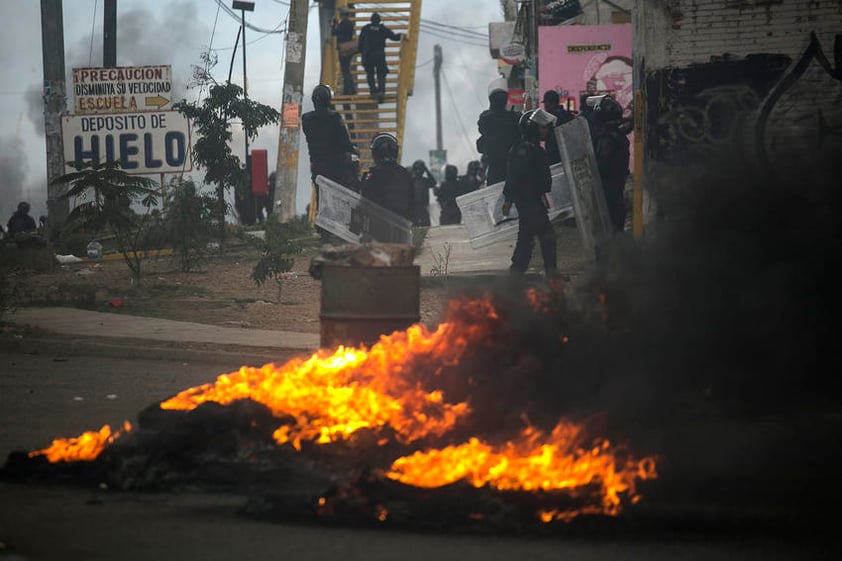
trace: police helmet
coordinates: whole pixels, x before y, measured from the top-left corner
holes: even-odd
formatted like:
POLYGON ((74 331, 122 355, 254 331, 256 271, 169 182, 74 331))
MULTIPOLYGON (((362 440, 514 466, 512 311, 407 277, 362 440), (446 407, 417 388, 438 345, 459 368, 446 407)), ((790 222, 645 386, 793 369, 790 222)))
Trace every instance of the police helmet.
POLYGON ((615 121, 621 121, 623 110, 619 103, 612 97, 608 95, 604 95, 595 105, 593 109, 595 119, 600 122, 605 123, 615 121))
POLYGON ((372 14, 370 19, 372 24, 379 24, 381 21, 381 17, 379 13, 376 12, 372 14))
POLYGON ((533 109, 523 113, 519 121, 519 126, 522 137, 527 140, 540 140, 540 128, 553 125, 557 120, 555 116, 542 109, 533 109))
POLYGON ((422 173, 425 171, 426 167, 424 161, 419 159, 415 161, 412 165, 412 171, 416 173, 422 173))
POLYGON ((330 105, 332 98, 332 92, 329 86, 322 84, 318 84, 313 91, 311 97, 315 107, 327 107, 330 105))
POLYGON ((398 155, 398 143, 394 136, 388 133, 378 133, 373 139, 370 145, 370 149, 375 163, 396 162, 398 155))

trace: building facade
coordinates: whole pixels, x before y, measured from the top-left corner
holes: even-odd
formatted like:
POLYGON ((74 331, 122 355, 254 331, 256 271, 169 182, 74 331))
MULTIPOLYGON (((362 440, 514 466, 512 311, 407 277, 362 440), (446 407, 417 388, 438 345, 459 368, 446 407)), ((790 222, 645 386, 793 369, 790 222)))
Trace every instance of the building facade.
POLYGON ((691 162, 700 154, 729 145, 745 152, 744 156, 769 166, 786 166, 795 159, 809 162, 842 154, 842 16, 842 0, 643 0, 635 3, 632 13, 635 89, 641 93, 645 108, 644 126, 645 168, 662 163, 679 164, 691 162))

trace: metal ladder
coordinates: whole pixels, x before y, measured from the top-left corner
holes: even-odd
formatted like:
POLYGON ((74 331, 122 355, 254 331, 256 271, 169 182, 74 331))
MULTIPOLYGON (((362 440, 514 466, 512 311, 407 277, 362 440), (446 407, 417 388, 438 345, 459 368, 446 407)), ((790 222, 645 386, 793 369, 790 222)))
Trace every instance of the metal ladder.
MULTIPOLYGON (((376 134, 383 132, 394 134, 402 150, 407 100, 413 91, 421 7, 421 0, 381 0, 377 2, 362 2, 350 0, 336 0, 337 8, 348 7, 350 11, 349 19, 355 23, 356 38, 364 25, 370 22, 371 13, 380 13, 382 23, 391 30, 403 35, 401 41, 386 41, 386 59, 389 70, 384 86, 385 92, 379 102, 370 96, 366 75, 358 54, 353 57, 351 70, 356 82, 357 95, 334 95, 334 108, 344 117, 352 141, 359 149, 361 169, 366 169, 374 163, 368 146, 376 134)), ((342 91, 342 82, 335 37, 323 45, 322 62, 322 83, 330 85, 335 92, 342 91)), ((341 19, 337 11, 336 20, 341 19)))

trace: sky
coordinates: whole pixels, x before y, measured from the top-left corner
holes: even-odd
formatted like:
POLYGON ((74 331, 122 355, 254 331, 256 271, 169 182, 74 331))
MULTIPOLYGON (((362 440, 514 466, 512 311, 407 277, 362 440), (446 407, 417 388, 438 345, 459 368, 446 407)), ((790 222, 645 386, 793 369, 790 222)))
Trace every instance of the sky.
MULTIPOLYGON (((449 161, 462 173, 470 160, 479 158, 474 147, 478 114, 487 107, 487 85, 497 76, 496 63, 490 57, 486 41, 438 31, 442 23, 486 36, 488 22, 503 20, 498 0, 423 0, 421 18, 426 23, 420 31, 414 94, 408 101, 402 163, 409 166, 416 159, 428 160, 428 151, 435 148, 435 109, 432 60, 434 45, 440 44, 443 50, 442 111, 443 138, 449 161)), ((4 225, 21 199, 31 202, 33 217, 46 214, 46 153, 43 122, 40 1, 32 0, 2 0, 6 23, 0 38, 0 68, 3 74, 0 96, 0 220, 4 225)), ((218 82, 226 81, 239 23, 213 0, 117 0, 117 66, 172 65, 173 98, 197 101, 203 92, 190 86, 193 65, 200 65, 200 54, 210 47, 219 60, 212 73, 218 82)), ((75 67, 101 67, 103 0, 63 0, 64 40, 68 91, 72 91, 71 69, 75 67)), ((280 110, 283 72, 284 34, 247 30, 248 97, 280 110)), ((265 30, 284 30, 289 7, 283 0, 255 0, 255 12, 246 13, 246 23, 265 30)), ((304 90, 309 93, 318 82, 320 67, 318 9, 312 7, 309 19, 304 90)), ((307 153, 302 134, 296 207, 301 214, 311 197, 307 153)), ((249 147, 267 149, 270 173, 277 158, 279 126, 264 127, 249 147)), ((242 50, 236 52, 231 81, 243 85, 242 50)), ((242 136, 234 126, 234 153, 244 152, 242 136)), ((308 94, 302 111, 313 109, 308 94)), ((203 172, 194 169, 193 177, 200 181, 203 172)), ((73 108, 72 92, 68 100, 68 112, 73 108)), ((219 0, 229 7, 231 0, 219 0)))

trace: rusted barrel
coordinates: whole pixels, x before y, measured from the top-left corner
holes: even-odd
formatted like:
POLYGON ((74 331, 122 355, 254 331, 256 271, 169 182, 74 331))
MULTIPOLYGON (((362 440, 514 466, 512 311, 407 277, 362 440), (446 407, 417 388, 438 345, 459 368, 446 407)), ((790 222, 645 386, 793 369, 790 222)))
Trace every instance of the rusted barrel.
POLYGON ((333 348, 339 345, 351 346, 370 345, 378 341, 381 335, 404 329, 420 320, 420 267, 415 265, 395 267, 367 267, 324 264, 321 273, 320 341, 323 348, 333 348))

